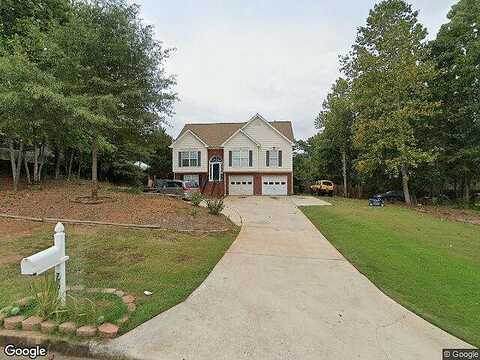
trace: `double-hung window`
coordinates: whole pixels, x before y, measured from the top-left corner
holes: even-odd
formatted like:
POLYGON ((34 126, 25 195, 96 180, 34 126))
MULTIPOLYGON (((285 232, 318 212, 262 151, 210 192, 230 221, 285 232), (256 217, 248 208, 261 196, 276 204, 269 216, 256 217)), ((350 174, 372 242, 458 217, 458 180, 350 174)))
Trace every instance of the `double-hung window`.
POLYGON ((280 150, 267 150, 266 153, 266 166, 269 167, 282 167, 282 151, 280 150))
POLYGON ((199 152, 197 151, 181 151, 179 154, 179 162, 181 165, 181 167, 195 167, 200 166, 199 156, 199 152))
POLYGON ((249 150, 233 150, 232 153, 232 166, 235 167, 247 167, 251 166, 250 163, 250 154, 249 150))

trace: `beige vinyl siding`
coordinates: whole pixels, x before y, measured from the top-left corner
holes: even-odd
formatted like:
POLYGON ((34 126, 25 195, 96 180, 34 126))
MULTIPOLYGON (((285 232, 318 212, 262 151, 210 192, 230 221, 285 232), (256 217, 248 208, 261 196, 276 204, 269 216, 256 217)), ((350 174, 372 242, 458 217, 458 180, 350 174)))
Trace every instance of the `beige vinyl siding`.
POLYGON ((247 172, 250 171, 257 171, 258 157, 258 146, 251 140, 241 132, 239 132, 231 139, 225 144, 224 151, 224 172, 243 171, 247 172), (252 167, 239 167, 229 166, 229 151, 233 151, 236 150, 253 150, 253 159, 252 167))
POLYGON ((249 124, 244 129, 245 132, 259 143, 261 144, 257 158, 257 169, 260 171, 277 172, 288 171, 292 171, 292 157, 293 155, 292 146, 288 140, 286 139, 260 119, 256 119, 249 124), (266 167, 266 150, 271 150, 274 148, 282 151, 282 167, 266 167))
POLYGON ((200 141, 194 136, 189 133, 187 133, 178 140, 174 145, 172 149, 173 155, 173 172, 178 173, 204 172, 208 172, 208 162, 207 155, 208 157, 207 149, 201 141, 200 141), (182 151, 201 151, 201 167, 178 167, 178 153, 182 151))

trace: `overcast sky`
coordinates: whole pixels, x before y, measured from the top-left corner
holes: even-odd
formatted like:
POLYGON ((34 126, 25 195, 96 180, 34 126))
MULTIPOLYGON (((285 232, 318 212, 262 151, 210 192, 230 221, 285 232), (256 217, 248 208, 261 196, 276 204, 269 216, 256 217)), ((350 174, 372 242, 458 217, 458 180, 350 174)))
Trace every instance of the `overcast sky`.
MULTIPOLYGON (((372 0, 231 0, 227 1, 199 0, 134 0, 141 5, 141 16, 146 22, 155 26, 156 37, 166 45, 177 49, 168 63, 168 72, 177 75, 177 90, 180 100, 175 106, 176 115, 169 120, 171 124, 166 130, 175 137, 186 122, 246 121, 257 112, 269 120, 292 120, 296 139, 307 138, 316 133, 313 122, 330 87, 338 75, 338 56, 347 52, 354 41, 357 27, 364 24, 369 11, 376 1, 372 0)), ((413 0, 414 7, 420 10, 419 18, 429 31, 430 37, 434 37, 440 25, 446 21, 446 14, 455 0, 413 0)))

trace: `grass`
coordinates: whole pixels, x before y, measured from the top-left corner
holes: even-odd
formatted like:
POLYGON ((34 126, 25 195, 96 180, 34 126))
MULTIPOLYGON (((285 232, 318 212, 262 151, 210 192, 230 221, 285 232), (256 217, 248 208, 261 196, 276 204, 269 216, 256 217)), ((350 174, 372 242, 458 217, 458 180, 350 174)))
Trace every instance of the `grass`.
MULTIPOLYGON (((183 301, 193 290, 199 286, 223 255, 237 235, 237 231, 204 235, 182 234, 166 231, 104 227, 73 226, 66 227, 67 241, 67 255, 71 256, 67 264, 67 285, 79 285, 98 288, 116 288, 137 296, 137 308, 130 317, 129 321, 122 326, 121 333, 126 332, 158 314, 183 301), (154 295, 146 296, 142 293, 146 290, 151 291, 154 295)), ((32 283, 40 281, 40 277, 29 277, 21 276, 19 262, 15 261, 0 266, 0 308, 5 306, 29 294, 32 283)), ((0 254, 19 254, 27 256, 52 245, 53 225, 46 225, 25 236, 0 238, 0 254)))
POLYGON ((97 323, 98 319, 102 317, 104 321, 114 323, 128 313, 127 307, 118 296, 110 294, 93 293, 79 292, 75 291, 70 293, 67 299, 67 305, 65 311, 58 314, 58 319, 60 322, 73 321, 79 326, 97 323))
POLYGON ((367 201, 335 198, 331 207, 305 207, 301 210, 343 255, 378 287, 393 299, 425 319, 454 335, 476 346, 480 346, 480 226, 447 221, 400 206, 388 205, 384 208, 368 208, 367 201))

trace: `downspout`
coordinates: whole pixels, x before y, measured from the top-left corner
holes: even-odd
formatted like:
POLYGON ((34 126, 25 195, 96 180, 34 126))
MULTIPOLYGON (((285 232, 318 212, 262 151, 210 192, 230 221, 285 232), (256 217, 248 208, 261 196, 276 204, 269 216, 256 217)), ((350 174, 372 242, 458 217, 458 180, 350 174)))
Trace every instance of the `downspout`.
POLYGON ((261 172, 263 172, 263 164, 261 161, 264 159, 261 155, 261 145, 257 145, 257 153, 256 172, 253 173, 253 184, 254 188, 253 195, 255 196, 257 195, 255 191, 256 190, 258 191, 256 192, 262 194, 262 181, 261 172), (258 176, 260 184, 260 189, 256 189, 256 183, 257 185, 258 181, 255 180, 258 176))
POLYGON ((222 171, 224 189, 224 196, 226 196, 227 195, 226 190, 226 185, 227 177, 225 173, 226 164, 225 155, 225 150, 223 146, 222 149, 222 166, 223 168, 221 169, 222 171))

